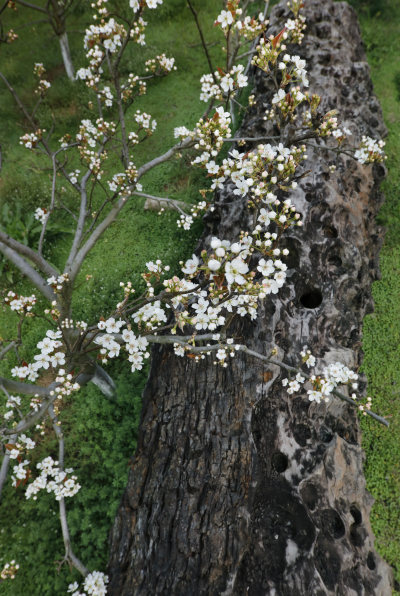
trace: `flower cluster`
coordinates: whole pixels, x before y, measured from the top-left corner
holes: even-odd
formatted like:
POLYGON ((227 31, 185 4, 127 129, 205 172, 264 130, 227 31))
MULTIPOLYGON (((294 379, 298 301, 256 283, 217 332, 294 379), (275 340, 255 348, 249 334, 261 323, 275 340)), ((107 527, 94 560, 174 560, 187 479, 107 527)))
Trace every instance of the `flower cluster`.
POLYGON ((58 293, 62 291, 64 284, 68 283, 69 281, 69 275, 66 273, 64 273, 57 277, 53 276, 52 276, 47 279, 47 284, 50 285, 55 293, 58 293))
MULTIPOLYGON (((41 368, 47 370, 51 366, 56 370, 66 363, 65 354, 62 350, 63 344, 60 340, 62 336, 61 331, 56 331, 48 330, 44 338, 38 342, 37 347, 41 352, 33 357, 35 362, 29 364, 25 362, 11 369, 12 376, 21 379, 27 379, 33 382, 39 377, 38 372, 41 368)), ((79 389, 79 385, 75 383, 71 383, 72 379, 71 375, 67 375, 63 369, 59 369, 55 380, 58 385, 51 393, 68 394, 79 389)))
POLYGON ((103 88, 98 90, 98 95, 99 97, 106 107, 112 107, 114 98, 113 94, 110 87, 108 86, 104 86, 103 88))
POLYGON ((300 44, 304 37, 304 32, 306 28, 305 17, 300 15, 293 19, 288 19, 285 24, 286 30, 285 32, 287 36, 286 39, 289 42, 295 44, 300 44))
POLYGON ((54 332, 49 330, 44 338, 38 342, 37 346, 40 350, 40 354, 34 356, 35 363, 31 364, 27 364, 25 363, 21 366, 14 367, 11 371, 12 376, 22 379, 27 378, 28 380, 35 381, 38 377, 37 371, 41 369, 48 369, 50 365, 55 368, 57 368, 65 363, 65 354, 61 351, 57 351, 63 344, 58 338, 62 337, 60 331, 54 332))
POLYGON ((200 80, 201 84, 201 89, 200 100, 207 102, 212 98, 215 98, 221 101, 233 91, 247 86, 248 82, 248 77, 243 74, 244 70, 244 65, 235 65, 227 74, 220 70, 215 71, 214 74, 206 74, 202 76, 200 80))
POLYGON ((43 77, 46 71, 42 63, 35 63, 34 68, 34 72, 35 76, 39 79, 38 86, 35 90, 35 94, 39 95, 43 98, 46 92, 51 86, 50 82, 44 79, 43 77))
POLYGON ((19 396, 9 395, 6 403, 5 406, 7 410, 3 417, 6 421, 14 417, 14 409, 18 411, 21 404, 21 397, 19 396))
POLYGON ((223 138, 231 136, 231 118, 229 112, 225 112, 223 107, 218 107, 215 112, 212 118, 204 120, 200 119, 196 126, 194 133, 197 141, 195 149, 202 151, 201 155, 196 157, 191 164, 206 164, 211 157, 216 157, 223 146, 223 138))
POLYGON ((145 30, 148 23, 140 16, 131 28, 130 37, 137 44, 142 46, 146 45, 145 38, 145 30))
POLYGON ((56 387, 50 393, 50 395, 57 395, 60 399, 60 397, 67 396, 76 391, 79 391, 80 386, 77 382, 73 382, 73 378, 72 374, 67 374, 64 369, 60 369, 57 371, 57 375, 55 379, 56 387))
POLYGON ((234 149, 224 161, 221 166, 217 166, 213 160, 206 164, 207 172, 215 177, 212 188, 221 188, 223 183, 229 178, 236 186, 234 193, 243 196, 250 194, 251 199, 254 204, 261 202, 267 204, 274 203, 277 199, 274 191, 277 186, 285 190, 290 187, 294 188, 298 185, 292 179, 300 163, 307 157, 305 153, 305 146, 287 148, 281 143, 276 146, 260 144, 255 150, 244 154, 234 149))
POLYGON ((189 136, 193 136, 194 135, 193 131, 191 131, 184 126, 182 126, 174 128, 174 137, 177 138, 184 139, 189 136))
MULTIPOLYGON (((92 59, 92 68, 80 68, 76 73, 76 79, 85 81, 87 86, 92 89, 97 90, 97 85, 100 80, 100 76, 96 73, 92 59)), ((98 50, 95 56, 98 58, 99 62, 98 67, 101 68, 99 64, 101 64, 103 58, 103 54, 98 50)), ((93 54, 95 50, 91 49, 91 54, 93 54)))
POLYGON ((281 44, 284 33, 283 31, 274 38, 272 35, 268 41, 263 38, 261 38, 256 50, 254 57, 252 59, 252 64, 267 73, 271 73, 271 68, 276 64, 281 52, 285 50, 286 48, 285 44, 281 44))
POLYGON ((4 299, 5 304, 7 304, 11 309, 19 314, 29 314, 36 302, 36 296, 32 294, 32 295, 28 297, 16 294, 12 291, 9 291, 4 299))
POLYGON ((366 164, 376 162, 383 162, 386 158, 383 149, 386 143, 382 140, 377 141, 367 136, 363 136, 361 144, 359 149, 355 151, 354 157, 356 158, 358 162, 362 164, 366 164))
POLYGON ((42 225, 45 223, 49 215, 46 209, 38 207, 35 211, 34 214, 34 219, 38 220, 42 225))
POLYGON ((150 59, 145 62, 146 72, 150 72, 157 76, 162 76, 167 74, 173 70, 177 70, 175 63, 175 59, 172 57, 168 59, 164 52, 163 54, 159 55, 154 58, 150 59))
MULTIPOLYGON (((162 5, 163 1, 164 0, 145 0, 145 3, 148 8, 152 9, 156 9, 158 5, 162 5)), ((143 4, 144 3, 139 1, 141 0, 129 0, 129 4, 131 8, 132 8, 134 13, 138 12, 140 8, 143 4)))
POLYGON ((158 300, 145 305, 135 312, 132 318, 137 325, 142 329, 153 330, 160 326, 162 324, 167 322, 167 316, 165 310, 161 306, 161 302, 158 300))
POLYGON ((300 87, 295 87, 288 91, 281 89, 273 96, 272 103, 273 109, 266 113, 270 119, 274 116, 274 109, 279 108, 283 120, 288 119, 293 121, 295 116, 294 112, 299 105, 306 100, 307 96, 301 92, 300 87))
MULTIPOLYGON (((9 452, 10 459, 19 459, 21 453, 25 450, 31 450, 35 447, 36 443, 31 439, 24 434, 22 434, 18 437, 18 441, 14 444, 6 444, 6 447, 9 452)), ((12 402, 10 399, 8 403, 14 404, 19 400, 15 398, 12 402)), ((17 398, 19 396, 14 396, 17 398)))
POLYGON ((78 492, 81 487, 77 481, 77 477, 73 473, 73 469, 71 468, 65 470, 61 470, 58 465, 58 461, 53 460, 53 458, 49 456, 35 466, 40 470, 40 474, 33 482, 28 485, 26 492, 26 498, 36 500, 38 491, 46 489, 48 493, 53 492, 57 501, 67 497, 72 497, 78 492))
MULTIPOLYGON (((85 81, 87 86, 98 92, 97 88, 102 72, 102 65, 106 55, 111 56, 118 51, 127 35, 125 28, 113 18, 106 21, 104 18, 107 12, 106 8, 102 6, 102 2, 98 2, 98 9, 101 20, 99 25, 92 25, 85 31, 84 46, 87 51, 86 57, 89 61, 89 66, 86 68, 82 68, 77 71, 76 78, 85 81)), ((106 97, 107 92, 103 89, 103 96, 105 96, 105 101, 112 101, 112 99, 106 97)), ((131 34, 135 33, 131 30, 131 34)))
POLYGON ((122 98, 125 102, 133 99, 134 95, 134 91, 137 87, 137 95, 145 95, 147 88, 146 82, 140 79, 140 77, 131 73, 130 72, 126 83, 122 85, 122 98))
POLYGON ((25 145, 26 148, 30 149, 34 149, 38 144, 41 139, 43 134, 46 130, 39 129, 32 133, 27 133, 20 137, 20 144, 25 145))
POLYGON ((6 34, 6 42, 8 43, 12 43, 17 40, 19 36, 15 32, 13 29, 10 29, 6 34))
POLYGON ((227 0, 226 5, 227 10, 222 10, 215 20, 215 25, 220 26, 226 38, 232 29, 236 30, 243 38, 250 41, 259 36, 266 29, 268 22, 264 18, 263 13, 259 13, 258 18, 246 16, 241 20, 240 18, 243 13, 243 9, 239 8, 239 0, 227 0))
POLYGON ((339 145, 344 142, 344 141, 347 137, 352 135, 351 130, 346 127, 341 127, 343 128, 336 128, 336 129, 332 131, 332 135, 337 141, 339 145))
POLYGON ((305 60, 301 59, 299 56, 295 55, 284 54, 284 55, 278 65, 278 67, 282 73, 282 78, 285 83, 290 82, 291 84, 299 82, 306 87, 310 84, 307 77, 307 72, 305 68, 306 64, 305 60))
MULTIPOLYGON (((84 44, 85 49, 90 50, 95 47, 98 48, 102 46, 104 50, 110 53, 115 53, 122 44, 123 39, 126 37, 126 32, 124 27, 113 18, 110 18, 107 22, 103 22, 99 25, 90 25, 85 33, 84 44)), ((98 65, 98 61, 96 58, 96 66, 98 65)))
POLYGON ((43 65, 43 63, 35 63, 34 66, 34 70, 33 68, 34 75, 40 78, 44 75, 46 71, 43 65))
MULTIPOLYGON (((358 377, 356 373, 340 362, 337 362, 323 368, 322 373, 309 376, 300 372, 296 374, 295 379, 290 380, 286 378, 282 380, 282 385, 286 387, 289 394, 292 394, 301 390, 301 384, 308 383, 311 388, 307 389, 308 401, 319 403, 322 401, 328 401, 338 386, 350 385, 352 389, 357 389, 358 385, 357 383, 358 377)), ((309 368, 316 366, 316 359, 305 346, 301 353, 303 363, 309 368)), ((357 399, 353 393, 353 399, 357 399)), ((370 398, 368 398, 368 404, 370 404, 370 398)))
POLYGON ((185 214, 181 214, 178 219, 177 221, 177 225, 178 227, 187 231, 190 230, 193 223, 194 219, 192 215, 185 214))
POLYGON ((258 18, 247 16, 242 20, 238 20, 235 24, 235 28, 244 39, 251 41, 258 37, 264 32, 268 25, 268 21, 264 19, 263 13, 259 13, 258 18))
MULTIPOLYGON (((101 572, 97 571, 93 571, 86 576, 82 588, 85 592, 80 592, 78 583, 76 582, 69 584, 67 592, 73 596, 85 596, 89 595, 94 596, 105 596, 107 592, 106 586, 109 580, 108 576, 101 572)), ((131 0, 131 4, 134 0, 131 0)))
POLYGON ((17 457, 19 463, 13 467, 13 472, 11 478, 12 482, 12 486, 17 487, 19 486, 21 482, 26 483, 26 482, 30 475, 30 469, 26 466, 29 466, 29 460, 23 460, 19 457, 17 457))
POLYGON ((80 157, 87 165, 92 172, 97 178, 101 178, 101 164, 107 157, 106 151, 96 151, 97 144, 101 142, 104 143, 115 134, 116 126, 114 122, 108 122, 99 117, 94 125, 90 120, 86 119, 81 121, 81 125, 78 134, 75 136, 79 146, 80 157))
MULTIPOLYGON (((148 342, 146 337, 136 336, 130 328, 126 328, 120 333, 121 329, 126 326, 126 322, 121 320, 116 320, 112 317, 105 321, 98 322, 98 328, 107 333, 99 335, 95 338, 94 342, 100 346, 100 356, 102 363, 107 363, 108 359, 116 357, 120 354, 121 345, 128 354, 128 360, 131 364, 131 371, 141 370, 143 365, 143 359, 151 356, 147 350, 148 342)), ((139 324, 144 324, 148 328, 154 328, 161 317, 158 314, 160 302, 147 305, 135 313, 134 317, 134 321, 139 324)), ((162 311, 164 318, 165 313, 162 311)))
POLYGON ((151 118, 153 117, 145 112, 137 110, 135 114, 134 118, 136 122, 139 126, 138 133, 142 130, 148 135, 151 135, 157 127, 157 121, 151 118))
MULTIPOLYGON (((366 399, 366 403, 364 404, 359 404, 358 406, 358 410, 365 416, 367 416, 367 411, 371 410, 372 406, 372 399, 369 395, 366 399)), ((357 396, 353 393, 351 396, 352 399, 356 401, 357 400, 357 396)))
MULTIPOLYGON (((331 110, 324 115, 320 124, 318 128, 318 134, 321 138, 332 136, 336 137, 336 134, 338 130, 341 137, 341 132, 338 128, 338 120, 336 116, 336 110, 331 110)), ((311 122, 309 126, 312 126, 311 122)))
POLYGON ((18 571, 19 567, 19 565, 14 561, 16 560, 12 560, 10 563, 6 563, 0 573, 0 578, 3 580, 10 579, 14 579, 17 571, 18 571))
POLYGON ((42 79, 38 82, 38 85, 34 92, 36 94, 41 96, 43 98, 47 90, 51 87, 51 83, 49 81, 42 79))
POLYGON ((224 32, 225 33, 233 25, 234 21, 234 19, 235 11, 231 10, 227 9, 229 10, 222 10, 221 12, 216 19, 215 24, 221 25, 220 26, 224 32))
POLYGON ((307 347, 308 346, 304 346, 302 351, 300 353, 301 359, 302 357, 302 362, 305 363, 308 368, 311 368, 315 366, 316 362, 316 360, 314 356, 311 352, 307 347))

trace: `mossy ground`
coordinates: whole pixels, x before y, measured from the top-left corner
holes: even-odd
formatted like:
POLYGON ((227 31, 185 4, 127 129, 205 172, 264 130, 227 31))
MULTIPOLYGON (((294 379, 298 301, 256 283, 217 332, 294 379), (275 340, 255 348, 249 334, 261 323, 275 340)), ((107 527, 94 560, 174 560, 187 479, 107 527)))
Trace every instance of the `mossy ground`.
POLYGON ((366 2, 361 0, 354 3, 360 17, 362 31, 375 90, 382 106, 385 120, 389 133, 386 141, 388 176, 383 185, 386 200, 379 216, 379 221, 386 229, 386 237, 380 256, 382 279, 373 285, 373 295, 375 302, 375 312, 365 318, 363 331, 364 371, 368 379, 368 390, 373 399, 374 410, 388 417, 390 428, 386 429, 369 420, 363 420, 363 447, 366 454, 365 471, 368 488, 375 500, 371 515, 371 520, 378 551, 394 569, 396 580, 400 582, 400 346, 400 83, 400 6, 397 0, 372 1, 366 2))

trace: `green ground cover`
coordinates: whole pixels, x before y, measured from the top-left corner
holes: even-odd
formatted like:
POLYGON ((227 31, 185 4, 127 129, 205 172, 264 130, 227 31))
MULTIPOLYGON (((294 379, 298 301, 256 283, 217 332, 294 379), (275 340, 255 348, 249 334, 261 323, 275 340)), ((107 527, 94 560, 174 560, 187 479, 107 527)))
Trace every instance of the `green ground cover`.
POLYGON ((373 285, 373 294, 375 302, 375 312, 365 318, 363 337, 364 362, 363 369, 368 379, 369 394, 373 396, 374 410, 389 417, 391 427, 387 430, 367 420, 363 420, 363 445, 366 455, 365 470, 368 488, 375 500, 371 516, 372 527, 376 537, 376 546, 381 555, 394 567, 396 580, 400 582, 400 347, 400 65, 400 6, 397 0, 374 0, 369 2, 361 1, 355 2, 359 15, 374 87, 382 106, 385 120, 389 133, 387 140, 388 176, 383 185, 386 201, 380 213, 379 221, 386 229, 386 238, 380 257, 382 279, 373 285))

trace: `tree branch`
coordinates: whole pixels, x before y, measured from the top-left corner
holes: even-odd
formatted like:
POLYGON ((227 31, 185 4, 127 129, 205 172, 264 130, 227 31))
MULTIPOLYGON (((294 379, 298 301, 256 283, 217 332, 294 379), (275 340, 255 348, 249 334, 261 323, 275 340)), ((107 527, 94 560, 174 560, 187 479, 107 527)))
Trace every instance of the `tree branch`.
POLYGON ((0 377, 0 387, 4 387, 8 392, 17 394, 20 393, 27 395, 37 395, 41 397, 48 397, 49 395, 50 388, 37 385, 30 384, 12 380, 4 377, 0 377))
POLYGON ((140 167, 138 171, 138 180, 146 173, 150 170, 158 165, 167 161, 173 157, 175 153, 179 152, 180 150, 187 149, 195 145, 195 141, 190 137, 186 137, 183 141, 169 149, 166 153, 153 159, 140 167))
POLYGON ((47 11, 43 8, 42 7, 31 3, 24 0, 14 0, 16 1, 16 3, 31 9, 45 14, 48 15, 48 11, 47 11))
POLYGON ((20 255, 25 257, 31 261, 45 274, 49 276, 58 275, 58 272, 40 255, 35 251, 27 246, 17 241, 11 237, 7 233, 0 231, 0 242, 16 252, 20 255))
POLYGON ((20 271, 24 275, 29 279, 32 283, 50 302, 56 299, 54 292, 44 279, 32 266, 13 249, 8 246, 4 243, 0 241, 0 250, 20 271))
POLYGON ((7 353, 12 349, 17 346, 17 342, 15 341, 11 341, 9 344, 0 351, 0 361, 3 360, 7 353))
MULTIPOLYGON (((10 462, 10 452, 7 450, 3 457, 3 459, 0 471, 0 503, 1 501, 3 488, 6 480, 10 462)), ((17 439, 17 434, 14 434, 9 437, 9 443, 14 444, 17 439)))
POLYGON ((187 3, 193 15, 199 35, 201 40, 201 44, 203 48, 209 67, 210 73, 213 77, 214 83, 218 85, 218 81, 216 79, 215 75, 215 71, 213 67, 211 59, 205 39, 198 18, 198 14, 192 5, 191 0, 187 0, 187 3))
MULTIPOLYGON (((273 358, 267 357, 260 354, 250 349, 243 345, 241 345, 239 350, 267 363, 274 364, 288 371, 288 372, 299 373, 308 380, 311 377, 301 370, 286 364, 273 358)), ((358 405, 350 398, 338 390, 334 389, 332 392, 335 396, 355 407, 358 405)), ((378 415, 373 412, 366 409, 365 413, 373 418, 377 421, 386 426, 389 427, 388 421, 384 418, 378 415)))
POLYGON ((18 106, 23 113, 26 119, 31 123, 32 127, 35 127, 36 125, 35 121, 33 120, 31 116, 27 111, 25 107, 19 98, 19 97, 14 89, 2 72, 0 72, 0 77, 3 81, 16 102, 18 106))
POLYGON ((181 214, 186 215, 186 212, 180 207, 179 203, 183 202, 169 198, 154 196, 146 193, 135 191, 131 194, 141 197, 149 199, 150 201, 154 201, 159 203, 166 203, 181 214))
MULTIPOLYGON (((85 577, 89 572, 87 569, 74 553, 71 544, 69 529, 67 519, 64 496, 59 501, 59 512, 63 538, 65 549, 65 560, 69 562, 85 577)), ((59 443, 59 467, 61 471, 64 471, 64 438, 63 433, 59 425, 53 406, 52 404, 49 408, 49 415, 52 421, 53 428, 59 443)))
POLYGON ((71 247, 69 255, 65 267, 65 272, 70 270, 74 261, 80 245, 83 236, 84 230, 87 214, 87 192, 86 188, 87 182, 90 176, 90 169, 83 177, 80 184, 80 188, 81 198, 79 216, 74 237, 73 243, 71 247))

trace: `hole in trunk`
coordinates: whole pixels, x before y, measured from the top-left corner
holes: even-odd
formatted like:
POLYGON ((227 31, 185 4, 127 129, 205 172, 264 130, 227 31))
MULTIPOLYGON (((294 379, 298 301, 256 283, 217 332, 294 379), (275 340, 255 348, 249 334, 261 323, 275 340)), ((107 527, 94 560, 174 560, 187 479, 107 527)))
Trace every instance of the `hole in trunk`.
POLYGON ((333 509, 327 509, 322 511, 321 516, 321 520, 322 524, 321 529, 334 539, 338 539, 344 536, 345 532, 345 526, 342 520, 337 512, 333 509))
POLYGON ((300 298, 300 302, 305 308, 310 309, 315 309, 321 304, 322 300, 322 292, 318 289, 312 289, 305 292, 300 298))
POLYGON ((355 525, 360 525, 362 522, 362 516, 361 512, 357 506, 353 504, 350 508, 350 512, 354 520, 355 525))
POLYGON ((310 510, 314 510, 317 504, 318 498, 318 494, 316 488, 311 484, 307 484, 301 488, 300 492, 302 499, 305 504, 310 510))
POLYGON ((367 558, 367 565, 370 570, 374 570, 376 567, 374 556, 372 552, 369 552, 367 558))
POLYGON ((280 452, 275 452, 272 456, 272 465, 276 472, 281 473, 282 473, 287 469, 288 465, 288 457, 284 454, 280 452))
POLYGON ((323 233, 325 237, 333 238, 337 238, 338 237, 338 233, 335 227, 331 225, 328 225, 323 228, 323 233))

